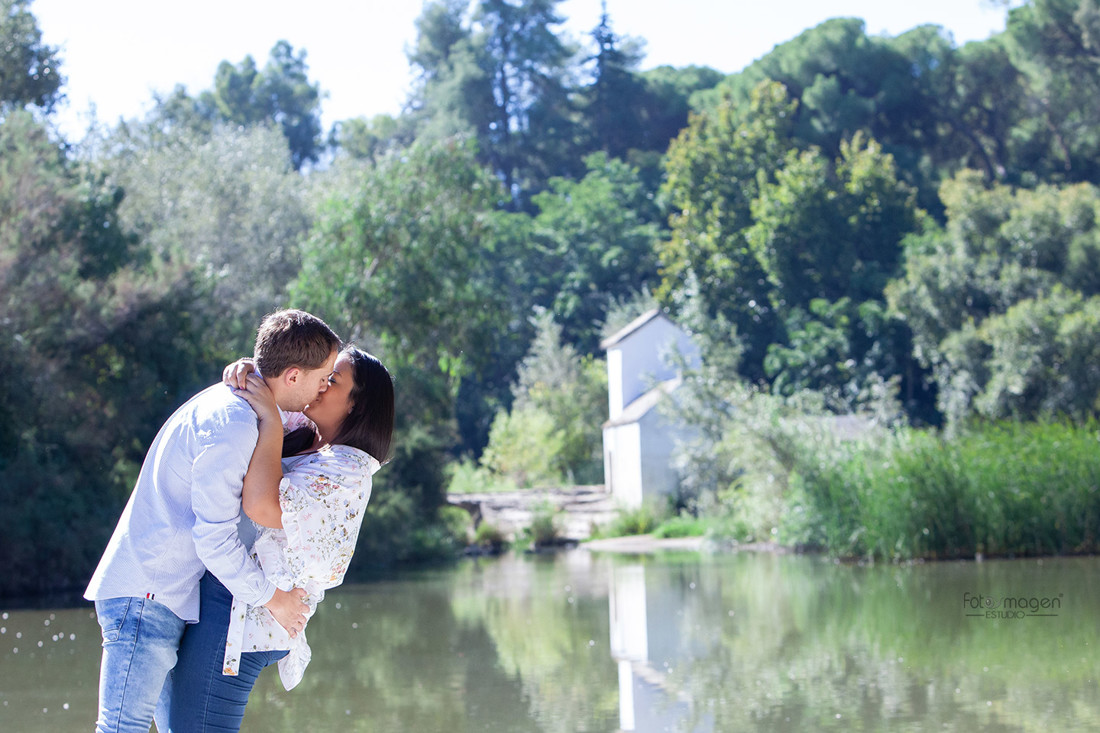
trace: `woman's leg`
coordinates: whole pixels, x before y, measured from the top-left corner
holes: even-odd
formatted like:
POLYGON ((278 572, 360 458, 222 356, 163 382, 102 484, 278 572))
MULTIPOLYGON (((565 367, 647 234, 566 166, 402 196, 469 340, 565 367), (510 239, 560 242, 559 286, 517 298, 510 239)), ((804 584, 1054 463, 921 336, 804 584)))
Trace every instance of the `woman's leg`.
POLYGON ((171 703, 169 713, 171 733, 236 732, 240 727, 248 697, 261 670, 286 655, 285 651, 245 653, 241 655, 239 674, 235 676, 222 675, 222 671, 232 598, 228 591, 208 572, 200 583, 200 622, 187 627, 179 651, 179 659, 173 674, 171 703))

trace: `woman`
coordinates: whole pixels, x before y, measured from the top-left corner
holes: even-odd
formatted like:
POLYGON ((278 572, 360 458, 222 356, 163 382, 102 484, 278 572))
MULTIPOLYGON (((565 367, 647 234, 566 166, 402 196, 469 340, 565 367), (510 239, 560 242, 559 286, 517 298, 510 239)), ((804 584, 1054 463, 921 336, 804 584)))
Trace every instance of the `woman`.
MULTIPOLYGON (((253 373, 249 359, 227 366, 224 380, 257 411, 260 435, 243 484, 242 509, 258 528, 252 551, 268 578, 284 589, 299 587, 309 591, 307 602, 314 610, 327 589, 340 584, 350 560, 371 489, 371 477, 388 455, 394 420, 394 397, 391 376, 378 359, 354 347, 347 347, 338 356, 327 390, 302 412, 289 415, 286 438, 280 413, 264 383, 253 373)), ((186 629, 173 675, 169 717, 171 733, 239 730, 247 698, 262 668, 276 662, 286 690, 297 685, 311 656, 303 631, 292 639, 265 609, 236 602, 209 572, 201 582, 200 622, 186 629)))

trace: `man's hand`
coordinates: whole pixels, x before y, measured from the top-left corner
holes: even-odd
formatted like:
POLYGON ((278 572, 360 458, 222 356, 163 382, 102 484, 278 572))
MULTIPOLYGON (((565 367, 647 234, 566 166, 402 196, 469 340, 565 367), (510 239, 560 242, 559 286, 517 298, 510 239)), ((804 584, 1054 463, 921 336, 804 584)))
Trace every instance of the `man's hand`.
POLYGON ((304 589, 296 588, 288 592, 277 588, 274 595, 265 605, 277 622, 285 628, 291 638, 295 638, 305 626, 306 620, 306 614, 310 608, 304 601, 308 594, 304 589))

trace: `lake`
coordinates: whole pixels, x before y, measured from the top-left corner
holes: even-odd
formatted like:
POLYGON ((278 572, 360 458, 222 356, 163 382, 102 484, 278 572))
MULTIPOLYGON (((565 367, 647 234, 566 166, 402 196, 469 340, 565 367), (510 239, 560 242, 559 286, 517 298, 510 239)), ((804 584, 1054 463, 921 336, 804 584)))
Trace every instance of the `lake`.
MULTIPOLYGON (((1100 731, 1100 559, 1091 557, 863 566, 839 564, 814 556, 692 552, 622 555, 577 550, 551 555, 509 554, 332 590, 307 631, 315 655, 301 686, 285 693, 272 669, 266 671, 253 694, 242 730, 407 732, 520 731, 567 733, 583 731, 1100 731)), ((0 731, 90 731, 94 724, 100 634, 89 605, 79 609, 7 610, 0 613, 0 731)))

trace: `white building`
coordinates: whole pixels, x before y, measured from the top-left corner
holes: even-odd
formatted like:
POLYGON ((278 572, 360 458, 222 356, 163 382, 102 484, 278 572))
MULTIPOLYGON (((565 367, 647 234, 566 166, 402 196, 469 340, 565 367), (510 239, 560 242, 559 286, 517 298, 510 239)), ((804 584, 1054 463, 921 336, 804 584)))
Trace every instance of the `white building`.
POLYGON ((699 358, 698 349, 687 334, 656 309, 641 316, 600 344, 607 353, 609 401, 609 419, 603 428, 604 477, 608 491, 625 507, 636 508, 646 501, 668 494, 677 488, 678 478, 671 464, 671 455, 677 440, 687 434, 684 427, 673 423, 656 408, 662 397, 675 391, 680 382, 680 373, 669 357, 678 352, 688 366, 697 366, 699 358))

